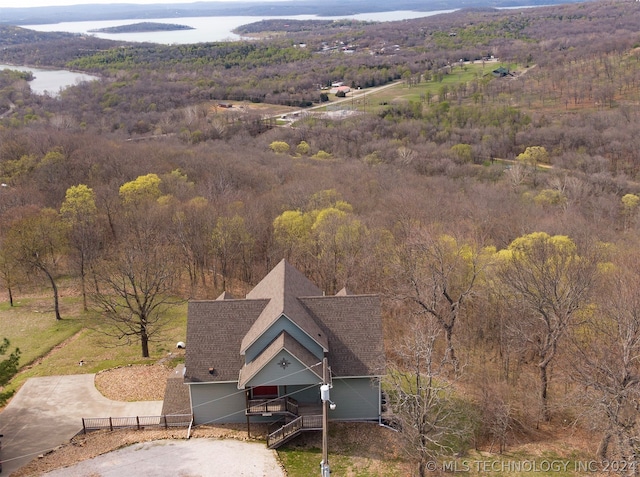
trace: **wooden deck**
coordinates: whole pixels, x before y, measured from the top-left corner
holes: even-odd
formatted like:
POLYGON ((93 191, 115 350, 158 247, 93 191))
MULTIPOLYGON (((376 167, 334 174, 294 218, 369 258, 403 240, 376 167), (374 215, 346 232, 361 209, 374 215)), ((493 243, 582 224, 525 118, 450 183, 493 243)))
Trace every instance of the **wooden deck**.
POLYGON ((299 403, 294 399, 287 397, 282 398, 262 399, 252 399, 247 402, 247 408, 245 412, 246 416, 279 416, 286 422, 267 436, 267 444, 269 448, 276 448, 288 441, 302 432, 306 431, 322 429, 322 405, 318 403, 299 403))
POLYGON ((322 430, 322 415, 303 415, 284 425, 267 436, 267 444, 268 448, 273 449, 278 447, 301 433, 301 432, 315 430, 322 430))
POLYGON ((286 397, 284 398, 262 399, 253 399, 248 401, 248 405, 245 414, 249 416, 280 415, 299 415, 299 404, 293 399, 286 397))

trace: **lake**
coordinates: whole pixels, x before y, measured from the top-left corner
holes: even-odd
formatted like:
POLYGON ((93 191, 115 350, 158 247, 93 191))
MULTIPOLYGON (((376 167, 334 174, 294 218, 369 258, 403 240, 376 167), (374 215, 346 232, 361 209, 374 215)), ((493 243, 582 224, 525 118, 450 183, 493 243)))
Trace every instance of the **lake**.
MULTIPOLYGON (((90 30, 137 23, 142 20, 121 20, 74 22, 66 22, 54 24, 30 25, 22 25, 23 28, 46 32, 57 31, 86 34, 106 39, 135 42, 147 42, 163 44, 184 44, 242 39, 231 31, 240 26, 266 19, 335 20, 339 17, 323 17, 312 15, 283 16, 231 16, 209 17, 192 17, 157 19, 150 21, 161 23, 169 23, 190 26, 194 30, 186 30, 114 34, 89 32, 90 30)), ((64 88, 82 81, 91 81, 99 78, 86 74, 63 70, 47 70, 22 66, 4 65, 0 64, 0 69, 9 69, 33 72, 35 78, 29 84, 33 93, 55 96, 64 88)), ((407 19, 418 18, 455 11, 455 9, 429 12, 399 11, 358 14, 342 18, 366 21, 397 21, 407 19)))
POLYGON ((396 11, 358 14, 344 17, 324 17, 312 15, 283 16, 230 16, 169 18, 145 20, 160 23, 166 23, 190 26, 194 30, 187 30, 129 33, 114 34, 90 32, 90 30, 139 23, 144 20, 116 20, 102 21, 68 22, 53 24, 31 25, 21 25, 21 27, 38 31, 49 32, 53 31, 88 34, 105 39, 134 42, 147 42, 163 44, 185 44, 220 41, 239 40, 240 36, 231 31, 237 27, 267 19, 316 20, 335 20, 345 18, 364 21, 396 21, 415 18, 419 18, 444 13, 449 13, 456 10, 444 10, 427 12, 405 11, 396 11))
POLYGON ((58 95, 60 90, 83 81, 90 81, 98 79, 97 77, 82 73, 63 70, 48 70, 23 66, 17 66, 0 64, 0 70, 8 69, 20 71, 29 71, 33 73, 34 79, 28 83, 32 92, 38 94, 42 94, 47 93, 52 96, 58 95))

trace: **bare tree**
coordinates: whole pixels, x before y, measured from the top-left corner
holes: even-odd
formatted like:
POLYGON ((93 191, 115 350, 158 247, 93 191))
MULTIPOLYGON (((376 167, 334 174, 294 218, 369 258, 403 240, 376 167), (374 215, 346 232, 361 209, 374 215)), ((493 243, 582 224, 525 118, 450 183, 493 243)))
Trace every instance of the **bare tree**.
POLYGON ((143 248, 120 245, 121 250, 112 252, 111 257, 99 266, 96 283, 96 289, 91 298, 95 306, 104 313, 105 317, 114 327, 105 333, 111 336, 126 340, 128 344, 132 338, 140 341, 142 357, 149 357, 149 343, 160 333, 167 320, 166 312, 180 302, 173 295, 173 283, 178 266, 173 259, 175 252, 160 244, 150 243, 143 248))
POLYGON ((54 309, 56 320, 61 320, 58 285, 56 281, 61 255, 66 244, 64 227, 56 211, 51 209, 28 209, 22 218, 12 223, 3 245, 8 248, 14 259, 21 265, 25 272, 36 271, 45 275, 52 287, 54 300, 54 309))
POLYGON ((441 331, 438 325, 432 320, 416 319, 395 351, 395 357, 388 362, 385 387, 388 391, 390 405, 408 456, 417 463, 418 475, 424 477, 429 469, 429 462, 433 462, 440 456, 463 450, 468 443, 471 435, 470 420, 464 416, 463 407, 455 395, 453 387, 455 382, 447 379, 442 361, 436 358, 435 343, 441 331))
POLYGON ((444 333, 446 348, 444 360, 452 364, 456 372, 459 367, 459 361, 455 351, 453 339, 454 329, 462 308, 471 297, 475 285, 484 267, 483 253, 473 246, 460 242, 456 238, 446 235, 435 235, 420 227, 413 231, 407 240, 401 259, 402 274, 405 282, 406 298, 417 305, 421 312, 433 318, 444 333))
MULTIPOLYGON (((142 181, 129 183, 130 196, 121 193, 124 205, 119 234, 120 240, 105 252, 105 258, 96 268, 96 288, 91 298, 95 305, 113 325, 113 329, 106 334, 129 341, 134 338, 140 341, 142 357, 149 357, 149 344, 161 331, 167 319, 167 310, 179 302, 175 297, 174 281, 179 274, 178 251, 171 241, 171 235, 167 228, 171 223, 169 210, 159 204, 147 187, 149 176, 144 176, 142 181), (137 195, 132 201, 131 195, 137 195)), ((154 185, 154 179, 148 182, 154 185)))
POLYGON ((625 475, 638 475, 640 471, 636 464, 640 458, 640 364, 637 359, 640 354, 640 297, 637 292, 640 276, 637 257, 630 256, 625 258, 626 263, 609 277, 607 289, 603 294, 603 302, 597 313, 589 314, 579 333, 576 333, 572 342, 574 351, 571 369, 572 376, 587 392, 582 392, 582 397, 595 412, 594 422, 604 432, 598 449, 598 458, 630 463, 625 475))

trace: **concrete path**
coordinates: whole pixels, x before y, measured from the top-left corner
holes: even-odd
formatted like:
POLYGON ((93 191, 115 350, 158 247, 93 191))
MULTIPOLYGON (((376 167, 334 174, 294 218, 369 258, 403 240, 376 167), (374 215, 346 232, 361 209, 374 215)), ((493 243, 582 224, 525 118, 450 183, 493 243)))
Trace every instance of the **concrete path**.
POLYGON ((101 395, 94 386, 94 374, 30 378, 12 399, 10 403, 0 414, 0 433, 4 434, 0 456, 3 462, 3 474, 8 475, 41 454, 68 441, 82 429, 82 417, 95 417, 160 416, 162 409, 162 401, 130 402, 112 401, 101 395))
MULTIPOLYGON (((173 477, 177 476, 208 477, 284 477, 284 472, 277 462, 275 451, 267 449, 265 444, 203 438, 187 440, 166 440, 141 443, 102 455, 67 468, 61 469, 44 474, 48 477, 84 477, 89 476, 112 477, 132 476, 141 477, 173 477)), ((311 469, 309 475, 316 474, 311 469)))

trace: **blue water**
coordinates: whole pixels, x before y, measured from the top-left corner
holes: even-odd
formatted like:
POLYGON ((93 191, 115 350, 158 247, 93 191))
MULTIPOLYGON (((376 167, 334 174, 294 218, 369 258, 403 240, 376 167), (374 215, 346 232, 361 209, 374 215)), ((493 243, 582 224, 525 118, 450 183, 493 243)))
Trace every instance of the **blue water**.
POLYGON ((17 66, 0 64, 0 70, 9 69, 21 71, 29 71, 33 73, 34 79, 28 83, 32 92, 38 94, 48 94, 51 96, 55 96, 59 94, 60 90, 83 81, 89 81, 98 79, 97 77, 82 73, 63 70, 48 70, 23 66, 17 66))

